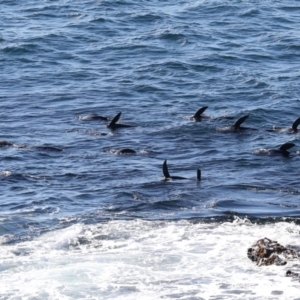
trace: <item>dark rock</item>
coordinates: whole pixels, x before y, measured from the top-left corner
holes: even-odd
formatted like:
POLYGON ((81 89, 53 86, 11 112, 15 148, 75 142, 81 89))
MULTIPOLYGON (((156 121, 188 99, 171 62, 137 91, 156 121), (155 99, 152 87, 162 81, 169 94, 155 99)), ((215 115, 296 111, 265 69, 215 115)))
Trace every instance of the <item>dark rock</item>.
POLYGON ((255 244, 253 244, 251 248, 248 248, 247 254, 248 258, 257 263, 258 266, 277 265, 279 266, 287 264, 287 261, 297 258, 300 258, 300 253, 298 253, 294 250, 280 245, 277 241, 273 241, 267 238, 259 239, 255 244))

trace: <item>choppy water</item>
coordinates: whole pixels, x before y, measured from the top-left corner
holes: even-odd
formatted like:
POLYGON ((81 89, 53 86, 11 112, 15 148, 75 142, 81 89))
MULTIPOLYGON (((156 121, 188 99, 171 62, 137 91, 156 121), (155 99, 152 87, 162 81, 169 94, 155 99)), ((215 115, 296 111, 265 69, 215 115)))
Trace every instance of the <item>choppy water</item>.
POLYGON ((284 277, 284 268, 257 268, 246 256, 247 247, 260 238, 267 236, 282 243, 299 245, 300 188, 299 177, 299 135, 266 131, 274 126, 290 127, 300 115, 299 3, 295 1, 161 1, 7 1, 0 1, 0 62, 1 140, 7 140, 14 145, 0 148, 0 218, 0 299, 230 299, 234 298, 297 299, 300 283, 284 277), (111 118, 122 111, 120 122, 136 126, 112 131, 106 127, 107 121, 84 121, 77 118, 93 113, 111 118), (290 157, 257 155, 259 149, 277 148, 285 142, 294 142, 290 157), (218 129, 234 124, 242 115, 250 115, 243 125, 259 130, 240 132, 224 132, 218 129), (187 180, 163 182, 162 163, 167 158, 171 175, 185 176, 187 180), (209 106, 205 113, 213 118, 195 122, 190 118, 201 106, 209 106), (118 155, 117 151, 123 148, 135 149, 137 155, 118 155), (202 181, 195 181, 198 167, 202 172, 202 181))

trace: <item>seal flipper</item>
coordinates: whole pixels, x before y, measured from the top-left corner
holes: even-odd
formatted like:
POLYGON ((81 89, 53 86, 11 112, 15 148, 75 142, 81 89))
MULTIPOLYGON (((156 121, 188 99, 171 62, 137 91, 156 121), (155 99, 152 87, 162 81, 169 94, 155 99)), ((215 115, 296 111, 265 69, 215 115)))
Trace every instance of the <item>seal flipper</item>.
POLYGON ((118 121, 121 115, 121 112, 119 112, 111 121, 107 126, 108 127, 113 127, 118 121))
POLYGON ((299 130, 297 128, 300 123, 300 116, 299 118, 295 120, 292 126, 292 128, 294 132, 297 132, 299 130))
POLYGON ((208 107, 209 106, 205 106, 199 109, 198 110, 193 116, 193 118, 197 119, 201 118, 201 115, 208 107))
POLYGON ((238 119, 232 127, 235 129, 239 129, 241 124, 250 116, 248 115, 246 115, 238 119))
POLYGON ((201 181, 201 170, 199 169, 197 169, 197 181, 201 181))
POLYGON ((167 164, 167 160, 165 160, 163 164, 163 174, 166 179, 170 178, 170 174, 169 173, 167 164))
POLYGON ((291 148, 295 146, 295 144, 293 143, 286 143, 282 145, 280 145, 282 146, 278 149, 285 152, 291 148))

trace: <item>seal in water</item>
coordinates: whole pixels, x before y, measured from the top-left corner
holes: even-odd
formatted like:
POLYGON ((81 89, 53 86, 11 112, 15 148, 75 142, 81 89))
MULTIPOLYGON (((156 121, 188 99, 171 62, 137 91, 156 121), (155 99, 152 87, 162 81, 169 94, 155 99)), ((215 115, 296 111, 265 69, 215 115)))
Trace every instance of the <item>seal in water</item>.
POLYGON ((108 117, 104 117, 96 114, 88 114, 90 115, 80 116, 79 115, 78 119, 84 121, 88 121, 99 120, 108 121, 109 119, 108 117))
POLYGON ((130 154, 136 154, 136 151, 133 150, 128 148, 123 148, 125 149, 121 149, 117 151, 117 154, 121 154, 119 155, 125 154, 129 155, 130 154))
POLYGON ((57 147, 42 145, 44 146, 37 146, 31 147, 36 149, 39 150, 44 151, 48 151, 61 152, 65 150, 57 147))
POLYGON ((292 127, 290 128, 283 128, 275 126, 273 126, 273 129, 269 130, 266 131, 273 132, 286 133, 297 133, 298 131, 298 129, 297 128, 300 123, 300 117, 296 119, 292 125, 292 127))
MULTIPOLYGON (((163 169, 162 167, 163 171, 164 179, 166 181, 172 179, 170 180, 175 180, 179 179, 179 180, 183 179, 187 179, 187 178, 179 176, 170 176, 168 169, 167 162, 167 160, 165 160, 163 164, 163 169)), ((201 179, 201 172, 198 168, 197 173, 197 181, 200 181, 201 179)))
POLYGON ((57 147, 56 147, 44 145, 40 146, 31 146, 24 144, 14 144, 10 142, 4 140, 0 140, 0 147, 11 146, 16 147, 14 148, 25 149, 35 149, 45 151, 53 151, 60 152, 65 150, 57 147))
POLYGON ((13 146, 13 143, 9 142, 5 140, 0 140, 0 147, 13 146))
POLYGON ((64 149, 52 146, 43 145, 39 146, 32 146, 24 144, 20 144, 22 145, 16 145, 17 148, 22 149, 34 149, 42 151, 50 151, 59 152, 64 151, 64 149))
POLYGON ((260 154, 275 155, 281 155, 287 157, 290 155, 289 149, 295 146, 295 144, 293 143, 286 143, 282 145, 281 145, 279 149, 262 149, 255 151, 256 154, 260 154))
POLYGON ((117 123, 121 115, 121 111, 120 113, 118 113, 106 127, 111 129, 113 130, 118 128, 129 127, 134 127, 133 125, 121 124, 119 124, 117 123))
POLYGON ((249 116, 250 115, 245 115, 237 120, 233 125, 226 127, 217 129, 219 130, 217 131, 223 131, 221 132, 228 131, 235 131, 252 130, 257 130, 256 128, 244 127, 241 126, 244 122, 249 116))
POLYGON ((206 106, 202 107, 199 109, 197 111, 192 117, 192 119, 193 119, 197 122, 201 121, 202 118, 210 118, 209 116, 203 115, 203 113, 208 107, 209 106, 206 106))

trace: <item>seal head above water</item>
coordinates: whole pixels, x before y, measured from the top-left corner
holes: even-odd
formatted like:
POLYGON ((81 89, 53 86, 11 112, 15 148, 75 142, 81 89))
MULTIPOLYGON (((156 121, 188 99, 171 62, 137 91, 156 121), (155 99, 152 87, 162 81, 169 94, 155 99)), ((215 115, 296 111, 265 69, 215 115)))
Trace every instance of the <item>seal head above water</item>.
POLYGON ((0 140, 0 147, 14 146, 12 145, 14 144, 10 142, 5 140, 0 140))

